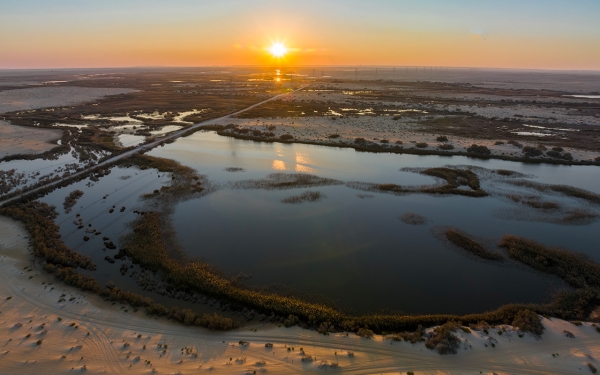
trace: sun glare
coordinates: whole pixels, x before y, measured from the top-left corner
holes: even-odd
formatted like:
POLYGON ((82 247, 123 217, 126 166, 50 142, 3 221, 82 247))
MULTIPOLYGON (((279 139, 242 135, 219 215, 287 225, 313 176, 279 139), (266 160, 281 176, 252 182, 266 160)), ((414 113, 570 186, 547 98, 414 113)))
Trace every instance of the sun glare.
POLYGON ((278 42, 277 43, 273 43, 268 49, 272 56, 278 58, 280 58, 284 56, 288 51, 287 47, 283 44, 278 42))

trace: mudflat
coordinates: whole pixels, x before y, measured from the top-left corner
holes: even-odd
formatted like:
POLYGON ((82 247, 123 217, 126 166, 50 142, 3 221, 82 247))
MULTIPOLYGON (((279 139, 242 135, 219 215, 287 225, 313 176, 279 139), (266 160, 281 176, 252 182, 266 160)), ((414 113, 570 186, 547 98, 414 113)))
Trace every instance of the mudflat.
POLYGON ((63 131, 62 129, 53 129, 28 127, 13 125, 0 120, 0 158, 10 155, 17 154, 28 154, 45 152, 56 146, 57 140, 61 138, 63 131))

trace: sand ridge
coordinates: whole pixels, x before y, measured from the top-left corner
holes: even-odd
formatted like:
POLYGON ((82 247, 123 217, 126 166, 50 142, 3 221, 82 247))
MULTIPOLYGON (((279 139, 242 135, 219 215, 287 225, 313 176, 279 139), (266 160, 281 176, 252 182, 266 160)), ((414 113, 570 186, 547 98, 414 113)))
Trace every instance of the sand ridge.
POLYGON ((441 356, 420 344, 398 343, 377 336, 373 339, 361 338, 353 334, 338 333, 327 336, 303 329, 277 327, 271 324, 257 324, 226 333, 214 332, 196 327, 187 327, 162 319, 149 318, 141 312, 132 312, 129 306, 113 305, 97 297, 56 282, 33 261, 28 248, 28 234, 20 223, 0 216, 0 374, 25 374, 36 373, 53 374, 84 371, 88 373, 133 373, 187 374, 208 372, 218 374, 243 374, 264 373, 286 374, 321 373, 327 370, 351 374, 398 373, 412 371, 416 374, 516 374, 579 374, 588 372, 585 361, 598 365, 596 358, 600 358, 600 334, 586 322, 581 327, 556 319, 542 321, 548 330, 540 340, 528 335, 519 339, 515 333, 499 335, 491 331, 489 337, 497 341, 494 348, 485 345, 491 339, 476 332, 459 334, 465 342, 458 355, 441 356), (303 354, 312 357, 313 361, 301 361, 303 354), (564 330, 572 332, 576 338, 565 337, 564 330), (336 362, 342 370, 334 370, 330 366, 336 362), (273 348, 265 347, 265 343, 273 343, 273 348))

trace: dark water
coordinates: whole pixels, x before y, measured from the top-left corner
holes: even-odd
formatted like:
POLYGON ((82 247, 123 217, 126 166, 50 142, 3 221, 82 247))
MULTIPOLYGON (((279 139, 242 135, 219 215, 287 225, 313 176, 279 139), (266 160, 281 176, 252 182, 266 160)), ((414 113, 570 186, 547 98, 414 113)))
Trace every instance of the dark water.
MULTIPOLYGON (((226 188, 225 181, 263 178, 271 172, 300 172, 346 181, 385 182, 409 185, 433 184, 433 178, 399 170, 404 167, 433 167, 468 164, 493 169, 509 169, 536 176, 535 182, 561 182, 596 191, 600 175, 600 168, 535 165, 497 161, 483 161, 461 157, 420 156, 360 153, 351 150, 309 145, 260 143, 220 137, 212 133, 197 133, 149 154, 175 159, 222 184, 221 189, 203 198, 179 204, 174 215, 174 225, 185 248, 189 254, 208 261, 229 274, 251 274, 248 284, 257 286, 277 283, 330 298, 357 312, 389 309, 415 313, 462 313, 488 310, 510 302, 543 302, 560 283, 513 264, 497 265, 473 259, 449 248, 432 234, 432 229, 439 226, 452 226, 494 242, 507 234, 523 236, 549 245, 560 246, 587 253, 598 260, 600 255, 595 244, 600 243, 600 228, 597 221, 590 225, 570 226, 523 220, 517 216, 497 215, 503 210, 512 208, 511 203, 496 196, 483 198, 443 197, 415 194, 400 196, 372 193, 373 198, 361 199, 356 194, 366 194, 343 185, 289 190, 241 190, 226 188), (281 203, 281 199, 307 191, 319 191, 327 196, 323 201, 294 205, 281 203), (415 212, 430 219, 427 225, 411 226, 397 219, 406 212, 415 212), (230 173, 223 170, 227 167, 246 168, 245 172, 230 173)), ((550 197, 564 204, 582 204, 572 199, 550 197)))
MULTIPOLYGON (((482 187, 494 194, 486 198, 442 197, 418 194, 399 196, 361 191, 342 185, 284 190, 246 190, 229 188, 227 182, 263 178, 272 172, 307 173, 340 180, 420 185, 437 183, 434 178, 398 170, 405 167, 435 167, 466 164, 493 169, 509 169, 528 174, 533 181, 567 184, 599 192, 600 168, 534 165, 453 157, 358 153, 352 150, 309 145, 260 143, 221 137, 213 133, 197 133, 152 151, 151 155, 175 159, 205 175, 219 188, 205 197, 181 203, 176 207, 173 219, 180 241, 189 254, 207 261, 231 275, 252 274, 247 284, 257 286, 277 284, 332 300, 359 313, 385 309, 415 313, 463 313, 488 310, 510 302, 543 302, 563 283, 509 262, 499 265, 474 259, 446 245, 433 234, 435 227, 452 226, 477 236, 493 245, 505 234, 524 236, 548 245, 559 246, 586 253, 599 262, 600 225, 597 221, 588 225, 561 225, 524 219, 529 211, 516 211, 515 204, 499 195, 508 192, 540 194, 482 178, 482 187), (326 198, 318 202, 295 205, 281 203, 283 198, 299 194, 307 190, 322 192, 326 198), (419 213, 429 220, 425 226, 410 226, 397 218, 407 212, 419 213), (225 172, 226 167, 246 168, 243 172, 225 172), (359 198, 358 194, 370 194, 372 198, 359 198)), ((57 206, 62 237, 71 248, 91 256, 99 268, 91 273, 101 284, 110 280, 133 291, 142 292, 131 277, 119 274, 120 262, 109 264, 103 257, 115 255, 116 251, 104 249, 102 237, 107 236, 119 247, 119 237, 131 229, 126 225, 137 217, 132 211, 145 207, 139 196, 169 183, 170 176, 151 170, 140 171, 136 168, 114 168, 111 174, 95 182, 85 180, 51 193, 41 200, 57 206), (65 196, 76 188, 85 192, 70 214, 65 213, 62 206, 65 196), (91 235, 73 223, 79 213, 86 227, 98 230, 103 234, 91 235), (82 239, 85 234, 92 238, 87 242, 82 239), (108 212, 114 204, 116 212, 108 212)), ((558 196, 542 196, 546 199, 575 207, 588 206, 585 202, 558 196)))

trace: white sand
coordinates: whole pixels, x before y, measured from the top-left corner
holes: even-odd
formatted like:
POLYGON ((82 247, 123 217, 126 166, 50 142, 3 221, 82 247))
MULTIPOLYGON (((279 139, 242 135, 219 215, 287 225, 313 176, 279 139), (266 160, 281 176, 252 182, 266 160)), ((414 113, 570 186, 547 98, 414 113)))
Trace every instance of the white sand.
POLYGON ((393 343, 378 336, 371 340, 344 334, 323 335, 298 328, 278 328, 272 325, 258 324, 227 333, 212 332, 196 327, 187 327, 167 321, 150 318, 141 313, 125 312, 123 306, 110 304, 93 295, 83 293, 57 282, 49 286, 53 279, 33 263, 28 250, 28 236, 22 225, 8 218, 0 217, 0 374, 60 374, 84 371, 89 374, 104 373, 121 373, 194 374, 208 372, 218 374, 270 373, 275 374, 323 373, 319 366, 323 361, 339 363, 341 370, 328 370, 352 374, 395 374, 413 371, 417 374, 537 374, 583 374, 590 373, 584 362, 591 362, 600 368, 600 335, 587 323, 579 327, 558 319, 544 320, 547 331, 540 341, 532 337, 490 333, 498 342, 495 348, 484 346, 487 338, 475 332, 471 334, 460 333, 469 343, 456 355, 442 356, 425 348, 423 344, 393 343), (301 362, 300 347, 308 355, 316 357, 316 362, 301 362), (576 338, 566 338, 562 330, 572 331, 576 338), (267 342, 275 344, 272 350, 264 347, 267 342), (157 344, 167 344, 168 348, 159 348, 157 344), (239 345, 240 340, 247 341, 248 345, 239 345), (356 355, 348 357, 348 350, 356 355), (32 272, 23 267, 34 267, 32 272), (65 301, 58 302, 63 294, 65 301), (41 345, 35 345, 41 339, 41 345))

